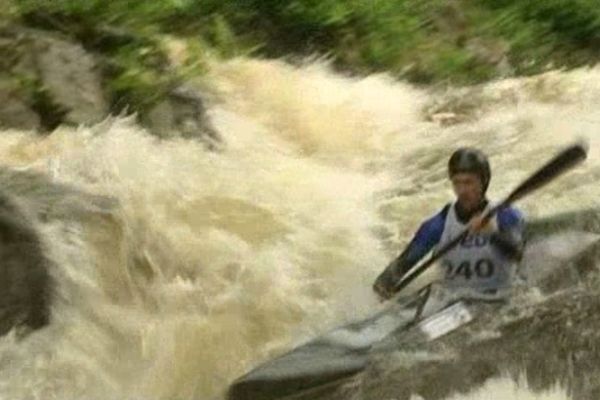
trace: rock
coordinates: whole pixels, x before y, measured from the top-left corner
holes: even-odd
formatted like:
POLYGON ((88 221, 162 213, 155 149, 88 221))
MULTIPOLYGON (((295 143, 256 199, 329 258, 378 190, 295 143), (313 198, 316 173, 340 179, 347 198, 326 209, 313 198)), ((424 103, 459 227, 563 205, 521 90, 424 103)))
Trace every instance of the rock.
POLYGON ((36 130, 41 127, 41 122, 37 113, 29 106, 26 94, 15 84, 14 80, 8 78, 0 79, 0 113, 0 129, 11 129, 36 130))
POLYGON ((105 98, 101 84, 102 80, 101 74, 95 57, 85 51, 81 45, 56 37, 51 36, 44 32, 33 31, 30 37, 35 53, 36 63, 42 85, 46 88, 54 103, 67 110, 64 122, 75 124, 94 124, 105 118, 108 113, 108 104, 105 98))
POLYGON ((510 49, 510 45, 505 40, 496 40, 477 38, 472 38, 465 43, 465 47, 469 52, 478 62, 494 66, 496 69, 499 76, 508 76, 512 74, 513 70, 508 60, 508 53, 510 49))
POLYGON ((15 328, 19 338, 52 322, 51 304, 59 304, 61 309, 75 307, 81 310, 89 305, 87 295, 95 296, 71 274, 71 268, 78 268, 77 261, 72 258, 74 253, 89 252, 89 261, 98 277, 98 282, 103 291, 114 302, 130 302, 133 289, 128 269, 114 268, 114 265, 127 265, 128 258, 121 211, 117 198, 85 192, 73 186, 55 181, 45 173, 37 172, 37 168, 19 170, 14 168, 0 168, 0 254, 2 260, 0 270, 0 336, 15 328))
MULTIPOLYGON (((103 89, 103 79, 110 65, 110 60, 86 51, 83 46, 58 33, 14 25, 0 25, 0 101, 0 128, 36 129, 50 131, 62 124, 96 124, 109 116, 111 108, 103 89), (6 76, 6 85, 2 85, 2 76, 6 76)), ((188 86, 182 85, 171 91, 153 108, 147 112, 138 110, 141 122, 154 134, 162 138, 179 137, 202 140, 210 150, 220 148, 222 141, 207 115, 204 97, 200 91, 188 86)), ((142 39, 126 32, 104 27, 98 39, 87 45, 94 49, 102 49, 113 46, 129 45, 137 40, 141 43, 142 39)))
POLYGON ((16 327, 40 328, 49 323, 49 309, 51 286, 48 268, 49 262, 44 253, 41 241, 32 223, 18 205, 17 201, 5 193, 0 193, 0 256, 2 260, 0 267, 0 320, 0 334, 4 334, 16 327))
POLYGON ((215 149, 221 146, 222 140, 208 118, 204 100, 200 92, 187 86, 180 86, 171 92, 166 99, 153 108, 145 117, 142 117, 142 121, 153 133, 162 138, 169 138, 178 137, 199 139, 205 142, 210 149, 215 149))
POLYGON ((0 113, 0 125, 4 127, 15 127, 25 129, 34 129, 40 126, 47 130, 52 130, 61 123, 80 124, 92 124, 100 121, 108 115, 108 105, 102 89, 102 78, 96 58, 85 51, 81 45, 72 42, 60 35, 41 30, 31 29, 13 25, 0 26, 0 73, 4 74, 12 83, 6 86, 11 89, 3 89, 1 99, 17 99, 14 104, 9 101, 2 102, 0 113), (31 122, 23 122, 27 110, 36 112, 37 118, 30 113, 31 122), (8 118, 15 110, 19 110, 19 118, 8 118))
POLYGON ((431 115, 429 120, 438 124, 441 126, 448 126, 457 124, 464 121, 465 117, 453 112, 439 112, 431 115))

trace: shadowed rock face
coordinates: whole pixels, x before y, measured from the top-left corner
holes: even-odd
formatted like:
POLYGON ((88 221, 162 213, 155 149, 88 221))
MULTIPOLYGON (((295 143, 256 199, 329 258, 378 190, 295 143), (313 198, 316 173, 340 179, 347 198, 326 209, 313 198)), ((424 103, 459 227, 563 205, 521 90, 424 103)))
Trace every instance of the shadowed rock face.
MULTIPOLYGON (((66 239, 59 237, 49 237, 43 232, 47 223, 67 229, 73 227, 92 230, 106 242, 107 238, 119 237, 112 232, 107 233, 102 226, 112 228, 113 214, 118 204, 113 198, 89 194, 70 186, 54 182, 46 175, 25 171, 18 171, 0 167, 0 252, 0 335, 4 335, 15 326, 19 334, 43 327, 52 321, 50 310, 56 285, 55 279, 61 279, 60 273, 56 274, 57 270, 54 259, 50 257, 49 251, 54 245, 53 241, 66 239)), ((87 243, 93 248, 94 243, 91 238, 87 243)))
POLYGON ((50 282, 48 269, 49 263, 43 252, 40 239, 33 226, 13 200, 5 193, 0 193, 0 334, 5 334, 14 326, 23 325, 32 328, 39 328, 49 323, 49 306, 50 282))

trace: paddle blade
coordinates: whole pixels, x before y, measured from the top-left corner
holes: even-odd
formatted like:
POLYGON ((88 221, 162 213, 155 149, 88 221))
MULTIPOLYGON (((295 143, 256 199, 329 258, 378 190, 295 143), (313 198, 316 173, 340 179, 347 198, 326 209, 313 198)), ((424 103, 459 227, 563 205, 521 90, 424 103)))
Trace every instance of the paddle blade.
POLYGON ((563 150, 514 190, 506 199, 505 203, 511 203, 521 198, 551 181, 555 178, 573 167, 582 161, 587 157, 588 145, 583 141, 572 145, 563 150))

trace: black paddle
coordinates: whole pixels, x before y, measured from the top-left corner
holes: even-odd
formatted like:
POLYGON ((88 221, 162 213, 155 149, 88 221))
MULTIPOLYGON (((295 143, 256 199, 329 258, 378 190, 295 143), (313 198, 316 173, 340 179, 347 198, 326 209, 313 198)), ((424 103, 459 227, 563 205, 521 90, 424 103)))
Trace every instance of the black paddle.
MULTIPOLYGON (((502 202, 488 211, 484 216, 484 225, 501 209, 520 199, 546 184, 566 171, 585 159, 587 155, 587 145, 584 143, 578 143, 570 146, 563 150, 554 157, 520 185, 502 202)), ((430 266, 445 254, 451 250, 468 235, 469 230, 467 229, 440 249, 425 262, 413 268, 394 286, 393 293, 396 293, 403 289, 421 274, 430 266)))

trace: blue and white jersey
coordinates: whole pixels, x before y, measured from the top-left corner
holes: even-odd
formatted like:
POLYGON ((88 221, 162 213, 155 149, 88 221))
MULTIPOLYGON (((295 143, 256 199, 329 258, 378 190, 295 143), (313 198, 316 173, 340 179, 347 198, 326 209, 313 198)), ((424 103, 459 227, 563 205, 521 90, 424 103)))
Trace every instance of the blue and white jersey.
MULTIPOLYGON (((440 263, 445 278, 444 283, 452 287, 464 287, 477 290, 498 289, 509 287, 511 283, 514 271, 515 263, 496 246, 491 243, 492 233, 482 233, 474 235, 470 235, 457 246, 443 257, 440 263)), ((464 231, 467 226, 458 219, 455 208, 455 203, 451 203, 443 208, 440 212, 423 223, 408 247, 404 256, 405 262, 410 265, 414 265, 430 251, 440 248, 464 231)), ((524 219, 520 211, 510 206, 499 211, 495 216, 499 232, 515 231, 520 237, 524 226, 524 219)))
MULTIPOLYGON (((514 269, 514 262, 507 257, 495 246, 491 242, 492 233, 480 233, 469 235, 456 246, 442 257, 439 265, 443 269, 445 286, 467 288, 476 290, 505 289, 510 286, 514 269)), ((459 221, 454 205, 449 208, 446 216, 443 233, 436 248, 442 248, 467 229, 467 225, 459 221)), ((489 211, 489 204, 483 212, 489 211)), ((498 215, 494 216, 498 224, 498 215)))

